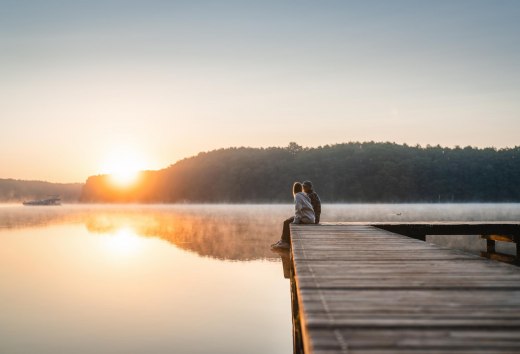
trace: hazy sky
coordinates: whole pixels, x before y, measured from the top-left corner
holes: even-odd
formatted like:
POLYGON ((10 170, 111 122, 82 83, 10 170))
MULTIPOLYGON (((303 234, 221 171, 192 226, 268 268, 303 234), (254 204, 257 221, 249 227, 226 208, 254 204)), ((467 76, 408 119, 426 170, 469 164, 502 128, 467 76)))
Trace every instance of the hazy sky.
POLYGON ((106 1, 0 0, 0 177, 62 181, 84 181, 87 176, 109 170, 111 161, 123 158, 132 159, 141 168, 159 168, 200 151, 232 146, 286 146, 291 140, 305 146, 369 140, 427 144, 489 146, 503 147, 519 145, 520 109, 520 0, 419 1, 296 1, 106 1))

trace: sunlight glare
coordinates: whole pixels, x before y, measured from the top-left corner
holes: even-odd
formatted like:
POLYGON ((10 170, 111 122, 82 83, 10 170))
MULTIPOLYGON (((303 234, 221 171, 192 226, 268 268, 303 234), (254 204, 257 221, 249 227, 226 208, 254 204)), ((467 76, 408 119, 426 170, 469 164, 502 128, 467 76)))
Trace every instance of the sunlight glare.
POLYGON ((122 187, 130 185, 136 181, 139 175, 140 170, 144 169, 144 158, 139 154, 127 148, 119 148, 113 150, 108 156, 104 165, 103 172, 110 175, 113 182, 122 187))
POLYGON ((134 232, 131 228, 127 227, 120 229, 114 234, 109 236, 103 240, 103 244, 110 254, 120 257, 121 256, 125 257, 134 255, 140 251, 143 245, 143 239, 134 232))

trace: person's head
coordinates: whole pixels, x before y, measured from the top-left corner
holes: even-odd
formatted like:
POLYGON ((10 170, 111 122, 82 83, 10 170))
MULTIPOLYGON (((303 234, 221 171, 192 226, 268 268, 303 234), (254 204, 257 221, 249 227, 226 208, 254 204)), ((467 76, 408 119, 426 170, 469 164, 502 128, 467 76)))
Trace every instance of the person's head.
POLYGON ((293 185, 293 195, 295 195, 299 192, 302 192, 303 191, 303 187, 301 183, 299 182, 295 182, 293 185))
POLYGON ((307 180, 302 183, 303 188, 303 191, 306 193, 312 192, 313 188, 312 182, 308 180, 307 180))

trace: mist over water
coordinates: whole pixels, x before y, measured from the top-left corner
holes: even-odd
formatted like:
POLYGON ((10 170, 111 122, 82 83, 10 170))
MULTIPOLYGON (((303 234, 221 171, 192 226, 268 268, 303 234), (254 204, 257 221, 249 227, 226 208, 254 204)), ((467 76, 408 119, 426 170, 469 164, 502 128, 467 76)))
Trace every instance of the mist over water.
POLYGON ((29 208, 9 205, 0 209, 0 314, 0 353, 245 353, 288 353, 292 351, 290 290, 279 255, 270 251, 268 242, 276 239, 271 228, 278 223, 263 223, 271 212, 269 207, 254 207, 254 212, 228 206, 74 206, 29 208))
MULTIPOLYGON (((229 260, 278 259, 266 246, 279 237, 281 232, 281 222, 293 213, 293 206, 289 204, 197 204, 149 205, 75 204, 52 208, 46 207, 27 207, 11 204, 0 204, 0 229, 7 228, 40 227, 55 224, 83 224, 90 233, 110 234, 124 227, 131 227, 140 236, 161 238, 181 248, 195 252, 199 255, 229 260)), ((447 221, 453 222, 520 221, 520 203, 468 203, 464 204, 323 204, 322 222, 424 222, 447 221)), ((427 241, 476 253, 484 249, 485 243, 478 235, 448 236, 427 236, 427 241)), ((513 253, 515 245, 504 243, 497 243, 498 252, 513 253)))
POLYGON ((520 220, 520 204, 516 203, 463 203, 459 204, 339 204, 325 205, 323 213, 323 221, 380 222, 408 222, 463 221, 516 221, 520 220))
MULTIPOLYGON (((471 222, 520 221, 520 203, 462 203, 460 204, 349 204, 331 205, 324 209, 323 221, 379 222, 436 222, 440 221, 455 222, 471 222)), ((428 235, 425 241, 444 246, 463 250, 471 253, 478 254, 485 249, 486 242, 480 238, 480 235, 451 235, 447 236, 439 235, 428 235)), ((499 252, 513 255, 516 251, 515 245, 511 243, 497 242, 495 249, 499 252)))
MULTIPOLYGON (((269 245, 280 237, 282 221, 293 213, 293 205, 65 205, 57 207, 26 207, 18 205, 0 205, 0 216, 0 352, 55 353, 149 352, 158 353, 289 353, 292 349, 289 283, 279 255, 269 250, 269 245)), ((520 221, 520 204, 324 204, 322 222, 368 222, 497 221, 520 221)), ((476 236, 427 236, 428 241, 477 253, 484 248, 484 242, 476 236)))
MULTIPOLYGON (((293 214, 293 206, 289 204, 168 204, 160 205, 120 204, 74 204, 57 207, 27 207, 11 204, 0 204, 0 229, 5 228, 40 227, 55 224, 83 224, 90 233, 108 234, 124 227, 132 227, 139 236, 161 238, 183 249, 192 251, 200 255, 229 260, 278 259, 266 246, 281 236, 281 222, 293 214)), ((424 222, 447 221, 455 222, 500 221, 520 221, 520 203, 464 203, 462 204, 323 204, 321 222, 424 222)), ((476 253, 483 249, 485 242, 476 235, 452 236, 436 236, 427 236, 427 241, 476 253)), ((508 253, 515 251, 512 244, 497 243, 498 250, 508 253)))

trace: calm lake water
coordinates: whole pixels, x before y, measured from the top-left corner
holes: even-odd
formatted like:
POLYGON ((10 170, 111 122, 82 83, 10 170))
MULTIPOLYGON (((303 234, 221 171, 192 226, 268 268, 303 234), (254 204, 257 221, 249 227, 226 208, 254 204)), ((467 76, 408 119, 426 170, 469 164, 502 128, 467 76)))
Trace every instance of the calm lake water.
MULTIPOLYGON (((292 353, 291 310, 289 280, 285 277, 280 255, 271 251, 268 246, 279 238, 282 220, 291 215, 292 205, 74 205, 55 207, 26 207, 15 205, 0 205, 0 353, 292 353)), ((520 221, 520 204, 437 204, 324 205, 322 221, 520 221)), ((428 241, 477 252, 485 245, 477 236, 445 237, 428 237, 428 241)))

